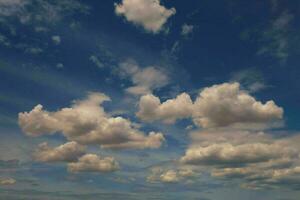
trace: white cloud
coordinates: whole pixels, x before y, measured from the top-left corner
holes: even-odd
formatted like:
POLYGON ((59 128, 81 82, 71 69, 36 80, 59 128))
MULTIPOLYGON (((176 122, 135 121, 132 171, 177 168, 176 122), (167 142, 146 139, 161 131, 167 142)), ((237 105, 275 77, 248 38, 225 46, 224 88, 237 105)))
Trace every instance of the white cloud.
POLYGON ((194 27, 193 25, 183 24, 181 28, 181 35, 186 36, 190 35, 189 34, 193 33, 194 27))
POLYGON ((253 97, 245 91, 241 91, 239 83, 223 83, 225 84, 216 85, 209 87, 203 89, 200 93, 194 104, 193 122, 198 125, 204 128, 215 127, 237 126, 238 128, 244 127, 249 128, 259 126, 264 126, 269 123, 282 119, 283 109, 279 107, 272 101, 268 101, 264 104, 253 97))
POLYGON ((5 179, 0 179, 0 185, 14 185, 16 182, 16 180, 12 178, 3 178, 5 179))
POLYGON ((52 40, 55 45, 59 45, 61 42, 61 37, 57 35, 53 36, 52 35, 52 40))
POLYGON ((103 158, 97 155, 93 154, 87 154, 79 158, 78 162, 69 163, 68 166, 68 171, 73 172, 71 173, 86 172, 110 172, 118 170, 120 168, 118 162, 112 157, 105 157, 103 158))
POLYGON ((173 123, 178 119, 186 118, 190 117, 193 110, 193 103, 189 95, 185 93, 178 95, 175 99, 171 99, 161 103, 159 98, 154 96, 155 95, 150 94, 142 96, 139 103, 139 111, 137 112, 137 116, 144 121, 151 122, 156 120, 160 120, 164 122, 165 123, 173 123))
POLYGON ((60 132, 70 141, 75 141, 81 144, 97 144, 104 148, 136 148, 140 149, 147 148, 159 148, 164 140, 163 134, 151 132, 147 136, 141 131, 136 128, 134 123, 122 117, 112 117, 108 115, 100 105, 105 101, 109 101, 109 97, 101 93, 91 93, 86 100, 75 101, 74 104, 69 108, 64 108, 55 112, 51 112, 45 111, 41 105, 37 105, 33 110, 29 112, 19 113, 19 124, 23 131, 29 136, 38 136, 60 132))
POLYGON ((115 4, 115 13, 120 16, 125 16, 126 20, 140 26, 144 27, 144 29, 150 32, 157 33, 162 30, 163 26, 167 22, 168 18, 175 14, 176 12, 175 8, 168 9, 161 5, 160 4, 160 0, 121 0, 123 1, 119 4, 115 4))
POLYGON ((140 68, 134 61, 130 60, 123 62, 119 65, 119 74, 120 76, 125 78, 129 78, 134 85, 134 86, 127 88, 126 91, 132 94, 136 95, 140 95, 144 94, 151 93, 153 90, 158 89, 168 84, 169 82, 169 78, 164 70, 160 69, 159 68, 154 66, 150 66, 145 68, 140 68))
POLYGON ((82 156, 85 152, 85 147, 81 145, 76 142, 69 142, 67 143, 59 146, 55 148, 53 148, 49 147, 47 143, 43 143, 39 145, 38 149, 34 152, 34 159, 41 162, 68 162, 72 161, 77 160, 78 157, 82 156))

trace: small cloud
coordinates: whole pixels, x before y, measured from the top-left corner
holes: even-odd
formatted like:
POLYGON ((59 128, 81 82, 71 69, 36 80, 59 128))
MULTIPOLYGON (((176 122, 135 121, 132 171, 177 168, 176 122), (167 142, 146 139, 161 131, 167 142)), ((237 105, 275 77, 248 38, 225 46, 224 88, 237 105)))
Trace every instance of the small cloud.
POLYGON ((60 69, 64 68, 64 65, 61 63, 57 63, 56 68, 60 69))
POLYGON ((55 45, 59 45, 61 42, 61 37, 57 35, 56 36, 52 36, 52 40, 55 45))
POLYGON ((167 22, 168 18, 175 14, 176 12, 175 8, 172 8, 168 9, 160 4, 160 0, 122 0, 121 4, 115 3, 115 13, 120 16, 125 16, 126 20, 144 28, 146 30, 153 33, 157 33, 161 31, 165 23, 167 22))
POLYGON ((181 28, 181 35, 186 36, 191 35, 189 34, 193 33, 194 29, 194 26, 193 25, 183 24, 181 28))
POLYGON ((25 49, 25 53, 27 53, 35 55, 41 54, 43 51, 44 50, 38 47, 28 47, 25 49))
POLYGON ((14 185, 16 182, 16 180, 12 178, 3 178, 5 179, 0 179, 0 185, 14 185))
POLYGON ((97 56, 93 55, 91 55, 89 59, 90 61, 94 63, 97 67, 102 68, 104 67, 104 64, 99 60, 97 56))

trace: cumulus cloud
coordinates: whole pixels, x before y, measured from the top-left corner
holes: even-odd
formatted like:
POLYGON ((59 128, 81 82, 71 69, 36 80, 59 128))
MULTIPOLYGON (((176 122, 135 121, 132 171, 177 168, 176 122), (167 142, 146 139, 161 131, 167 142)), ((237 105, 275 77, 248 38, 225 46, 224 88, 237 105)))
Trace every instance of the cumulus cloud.
POLYGON ((126 91, 132 94, 137 95, 141 95, 149 93, 151 93, 153 90, 158 89, 168 84, 169 82, 169 78, 166 72, 158 67, 153 66, 149 66, 145 68, 141 68, 137 63, 131 60, 128 60, 128 61, 120 63, 119 68, 119 74, 120 76, 125 78, 129 78, 134 85, 134 86, 127 88, 126 91))
POLYGON ((167 22, 168 18, 175 14, 176 12, 175 8, 168 9, 160 4, 160 0, 121 0, 123 1, 119 4, 115 3, 115 13, 120 16, 125 16, 126 20, 139 26, 141 26, 146 30, 153 33, 157 33, 162 30, 163 26, 167 22))
POLYGON ((50 112, 43 110, 43 105, 38 105, 30 112, 19 113, 19 124, 23 131, 29 136, 40 136, 48 134, 62 133, 68 140, 77 142, 80 144, 97 144, 104 148, 136 148, 140 149, 147 148, 159 148, 164 140, 164 136, 160 133, 150 132, 147 136, 141 131, 136 128, 134 123, 122 117, 112 117, 108 115, 100 105, 105 101, 111 100, 107 96, 101 93, 90 93, 87 99, 76 101, 73 104, 70 108, 64 108, 55 112, 50 112))
POLYGON ((184 164, 200 167, 205 167, 205 171, 209 170, 212 176, 227 181, 233 181, 236 179, 243 182, 241 186, 250 189, 256 189, 283 185, 285 182, 295 186, 300 183, 299 158, 299 147, 298 143, 300 138, 299 135, 288 137, 275 137, 269 134, 260 132, 238 131, 224 132, 220 131, 203 131, 192 133, 192 143, 180 161, 184 164))
POLYGON ((34 156, 35 160, 42 162, 68 162, 77 160, 78 157, 82 156, 85 152, 85 147, 81 145, 76 142, 70 142, 66 143, 55 148, 50 148, 46 142, 41 144, 40 144, 37 150, 35 151, 34 156))
POLYGON ((144 121, 150 122, 158 120, 160 120, 165 123, 173 123, 178 119, 186 118, 190 117, 193 110, 193 103, 189 95, 185 93, 178 95, 175 99, 171 99, 161 103, 159 98, 154 96, 155 95, 150 94, 142 96, 139 102, 139 111, 137 112, 137 116, 144 121))
POLYGON ((2 178, 4 179, 0 179, 0 185, 14 185, 16 182, 16 180, 12 178, 2 178))
POLYGON ((240 83, 226 83, 204 88, 193 103, 189 95, 185 93, 183 93, 174 99, 170 99, 163 103, 160 102, 159 98, 149 94, 141 97, 139 104, 139 110, 136 115, 145 121, 150 121, 160 120, 167 123, 172 123, 179 119, 191 117, 195 124, 203 128, 233 127, 245 129, 262 129, 267 128, 270 126, 280 126, 283 113, 283 109, 275 104, 274 101, 267 101, 264 105, 262 102, 258 101, 248 93, 240 89, 240 83))
POLYGON ((118 162, 112 157, 103 157, 103 158, 97 155, 93 154, 87 154, 79 158, 78 162, 73 162, 68 164, 68 171, 73 172, 71 173, 86 172, 112 172, 117 170, 120 168, 118 162))
POLYGON ((272 100, 268 101, 264 104, 253 97, 246 92, 241 90, 239 83, 223 83, 225 84, 216 85, 209 87, 203 89, 200 93, 194 104, 193 122, 198 125, 204 128, 216 127, 235 126, 239 126, 240 128, 243 126, 248 128, 252 127, 256 125, 264 125, 273 121, 282 119, 283 109, 277 106, 272 100))

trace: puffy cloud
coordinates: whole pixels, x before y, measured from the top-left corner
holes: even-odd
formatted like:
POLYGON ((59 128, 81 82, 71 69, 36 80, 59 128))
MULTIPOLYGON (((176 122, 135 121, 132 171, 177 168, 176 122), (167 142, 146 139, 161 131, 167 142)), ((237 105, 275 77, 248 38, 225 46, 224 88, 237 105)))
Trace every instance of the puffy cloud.
POLYGON ((78 162, 69 163, 68 166, 68 171, 73 172, 71 173, 84 172, 110 172, 118 170, 120 168, 118 162, 112 157, 105 157, 103 158, 94 154, 87 154, 79 158, 78 162))
POLYGON ((119 67, 119 73, 121 77, 129 78, 134 85, 134 86, 127 88, 126 91, 132 94, 136 95, 140 95, 149 93, 153 90, 160 88, 168 84, 169 82, 169 78, 166 73, 166 72, 161 69, 157 67, 151 66, 144 68, 140 68, 134 61, 130 60, 121 63, 119 67))
POLYGON ((137 112, 137 116, 144 121, 153 122, 151 121, 159 120, 163 121, 165 123, 173 123, 178 119, 180 119, 190 117, 193 110, 193 103, 189 95, 185 93, 178 95, 175 99, 171 99, 161 103, 159 98, 154 96, 155 95, 150 94, 142 96, 139 103, 139 111, 137 112))
POLYGON ((283 109, 277 106, 272 100, 268 101, 264 104, 248 94, 247 92, 240 90, 240 83, 223 83, 225 84, 216 85, 209 87, 203 89, 200 93, 194 104, 194 108, 193 119, 196 124, 204 128, 217 127, 233 126, 250 128, 253 127, 263 125, 263 126, 274 121, 281 119, 283 114, 283 109))
POLYGON ((59 146, 55 148, 50 148, 47 143, 43 143, 39 145, 38 149, 35 151, 34 156, 35 160, 43 162, 68 162, 72 161, 77 160, 78 157, 82 156, 85 152, 85 147, 81 145, 76 142, 69 142, 67 143, 59 146))
POLYGON ((139 110, 136 115, 143 120, 151 122, 151 121, 160 120, 166 123, 173 123, 178 119, 187 118, 191 117, 196 125, 205 128, 212 128, 225 127, 245 129, 263 129, 272 126, 280 126, 283 113, 283 109, 279 107, 272 101, 268 101, 264 104, 253 97, 245 91, 241 90, 239 83, 226 83, 205 88, 201 92, 193 104, 189 94, 183 93, 174 99, 170 99, 163 103, 160 102, 159 98, 150 94, 142 96, 139 103, 139 110))
POLYGON ((16 180, 12 178, 3 178, 5 179, 0 179, 0 185, 14 185, 16 182, 16 180))
POLYGON ((151 132, 147 136, 141 131, 136 128, 134 123, 122 117, 112 117, 108 115, 100 105, 105 101, 109 101, 109 97, 101 93, 90 93, 87 99, 79 101, 75 101, 70 108, 64 108, 55 112, 51 112, 45 111, 41 105, 37 105, 33 110, 29 112, 19 113, 19 124, 23 131, 29 136, 38 136, 60 132, 69 140, 78 142, 80 144, 98 144, 105 148, 136 148, 140 149, 147 148, 159 148, 164 140, 163 134, 151 132))
POLYGON ((167 22, 168 18, 175 14, 176 12, 175 8, 168 9, 160 4, 160 0, 121 0, 123 1, 119 4, 115 3, 115 13, 120 16, 125 16, 126 20, 140 26, 143 26, 145 30, 146 30, 153 33, 157 33, 162 30, 163 25, 167 22))

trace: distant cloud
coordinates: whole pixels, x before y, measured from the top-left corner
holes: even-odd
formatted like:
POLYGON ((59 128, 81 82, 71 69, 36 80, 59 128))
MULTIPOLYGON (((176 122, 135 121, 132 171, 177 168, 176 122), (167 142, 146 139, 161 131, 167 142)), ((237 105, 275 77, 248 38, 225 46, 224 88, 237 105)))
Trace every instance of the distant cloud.
POLYGON ((61 63, 57 63, 56 68, 60 69, 64 68, 64 65, 61 63))
POLYGON ((147 178, 147 181, 151 183, 159 182, 166 183, 178 183, 185 182, 189 180, 198 176, 200 174, 195 172, 190 168, 186 167, 182 167, 177 169, 164 169, 161 167, 153 167, 150 174, 147 178))
POLYGON ((136 127, 134 123, 122 117, 110 117, 100 105, 105 101, 111 100, 107 96, 101 93, 90 93, 87 99, 76 101, 71 107, 62 109, 55 112, 50 112, 43 110, 43 105, 38 105, 30 112, 19 113, 19 124, 23 131, 29 136, 41 136, 47 134, 52 134, 60 132, 70 141, 75 141, 81 144, 99 144, 102 148, 125 149, 134 149, 155 148, 159 148, 164 140, 164 136, 160 133, 151 132, 147 135, 146 135, 136 127))
POLYGON ((117 15, 123 16, 127 19, 126 20, 140 26, 144 27, 144 29, 148 31, 153 33, 157 33, 162 30, 163 25, 167 22, 168 18, 175 14, 176 12, 175 8, 168 9, 161 5, 160 4, 160 0, 121 0, 123 1, 119 4, 115 3, 115 11, 117 15))
POLYGON ((132 94, 137 95, 141 95, 145 94, 150 93, 154 90, 166 86, 169 82, 170 81, 166 71, 158 67, 154 66, 149 66, 145 68, 141 68, 136 62, 132 60, 128 60, 128 61, 120 63, 118 71, 120 76, 124 78, 129 78, 134 85, 134 86, 127 88, 126 91, 132 94))
POLYGON ((90 61, 94 63, 97 67, 102 68, 104 67, 104 64, 99 60, 97 56, 93 55, 91 55, 89 59, 90 61))
MULTIPOLYGON (((76 0, 39 0, 35 1, 25 0, 0 0, 0 15, 3 32, 0 36, 0 45, 11 48, 24 51, 25 53, 29 53, 35 55, 41 54, 43 52, 47 49, 47 44, 40 39, 41 35, 49 37, 48 32, 56 25, 65 21, 67 16, 71 16, 79 13, 84 14, 88 13, 89 7, 82 3, 76 0), (14 40, 15 37, 24 38, 20 40, 14 40), (19 30, 23 30, 20 33, 19 30)), ((60 44, 60 36, 53 36, 52 39, 55 44, 60 44)))
POLYGON ((186 36, 187 36, 192 33, 193 33, 194 29, 194 26, 193 25, 183 24, 181 28, 181 35, 186 36))
POLYGON ((110 157, 103 157, 103 158, 97 155, 93 154, 87 154, 79 158, 78 162, 73 162, 68 164, 68 171, 73 172, 71 173, 86 172, 112 172, 117 170, 120 168, 118 163, 114 158, 110 157))
POLYGON ((230 181, 237 179, 242 182, 241 187, 249 189, 256 189, 288 186, 290 189, 297 186, 300 182, 299 153, 298 141, 300 140, 299 135, 280 138, 261 132, 233 131, 216 130, 214 131, 200 131, 192 133, 191 137, 192 141, 184 156, 180 159, 182 163, 200 167, 205 166, 205 169, 210 171, 212 177, 230 181))
POLYGON ((84 154, 85 152, 85 147, 81 145, 76 142, 69 142, 67 143, 54 148, 49 147, 47 143, 46 142, 41 144, 40 144, 38 148, 35 152, 34 155, 34 159, 41 162, 67 162, 77 160, 77 158, 84 154))
POLYGON ((294 17, 295 16, 288 12, 282 12, 277 18, 272 21, 271 22, 267 29, 263 31, 262 36, 263 45, 262 46, 258 51, 258 55, 268 55, 276 58, 280 60, 281 61, 285 62, 286 60, 289 56, 289 51, 291 39, 290 34, 290 25, 294 18, 294 17))
POLYGON ((16 182, 16 180, 12 178, 3 178, 5 179, 0 179, 0 185, 14 185, 16 182))
POLYGON ((56 36, 52 36, 52 40, 55 45, 59 45, 61 42, 61 37, 57 35, 56 36))

